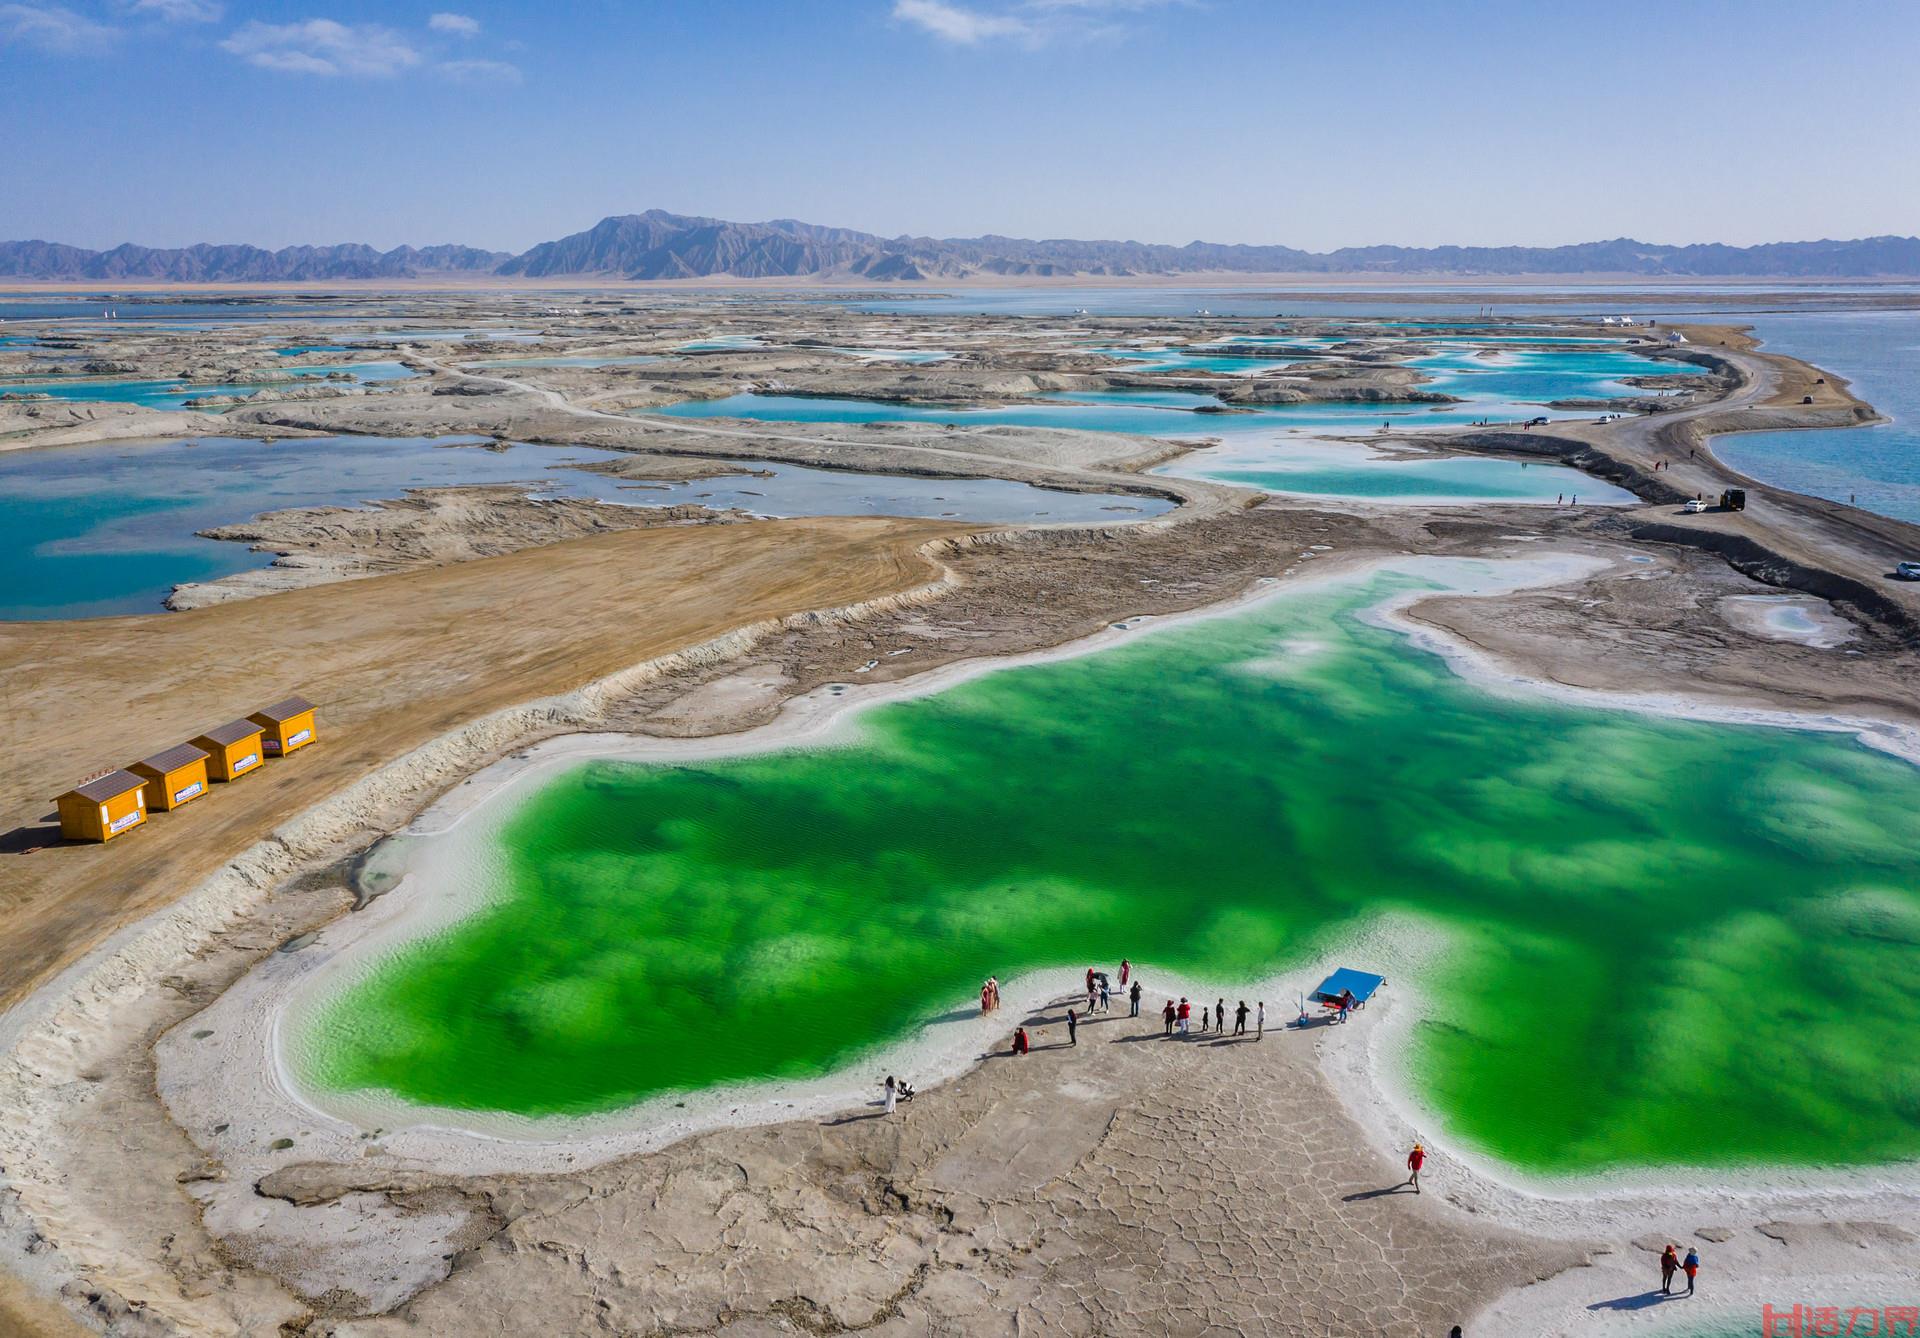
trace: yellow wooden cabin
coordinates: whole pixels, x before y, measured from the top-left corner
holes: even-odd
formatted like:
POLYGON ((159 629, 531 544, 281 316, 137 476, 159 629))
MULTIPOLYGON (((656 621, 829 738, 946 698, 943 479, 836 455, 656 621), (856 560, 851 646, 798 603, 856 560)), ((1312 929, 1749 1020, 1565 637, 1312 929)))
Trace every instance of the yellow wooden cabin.
POLYGON ((145 779, 123 768, 88 781, 61 795, 56 800, 63 837, 72 840, 104 842, 144 822, 146 818, 145 779))
POLYGON ((296 695, 255 712, 248 719, 262 728, 265 753, 269 756, 284 756, 315 740, 315 706, 304 698, 296 695))
POLYGON ((241 719, 226 723, 192 739, 190 744, 208 753, 207 768, 210 780, 225 784, 257 768, 263 760, 262 727, 250 720, 241 719))
POLYGON ((209 788, 208 753, 191 744, 183 743, 146 759, 130 764, 128 770, 146 780, 146 806, 151 811, 171 811, 205 794, 209 788))

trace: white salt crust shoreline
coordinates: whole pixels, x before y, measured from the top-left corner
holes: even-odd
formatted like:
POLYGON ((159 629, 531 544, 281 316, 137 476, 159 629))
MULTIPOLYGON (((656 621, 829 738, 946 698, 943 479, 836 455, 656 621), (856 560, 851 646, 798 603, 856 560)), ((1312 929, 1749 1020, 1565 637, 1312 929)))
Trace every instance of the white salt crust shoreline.
MULTIPOLYGON (((327 928, 302 952, 272 955, 193 1022, 194 1031, 212 1027, 226 1042, 217 1059, 179 1027, 156 1046, 162 1094, 184 1129, 230 1164, 241 1187, 283 1164, 335 1157, 371 1165, 465 1173, 571 1170, 664 1145, 703 1129, 832 1113, 873 1100, 879 1074, 901 1072, 927 1089, 965 1070, 1022 1015, 1013 1011, 1068 994, 1081 963, 1030 972, 1004 984, 1009 1007, 990 1019, 942 1020, 911 1041, 870 1053, 839 1075, 805 1084, 758 1084, 686 1098, 685 1108, 653 1104, 658 1123, 619 1131, 596 1121, 571 1121, 565 1134, 541 1120, 538 1138, 425 1124, 369 1141, 353 1123, 319 1112, 295 1096, 278 1061, 278 1006, 348 944, 392 932, 414 899, 401 887, 327 928), (293 1150, 260 1154, 273 1138, 297 1132, 293 1150), (230 1128, 211 1137, 210 1110, 230 1128)), ((1323 1051, 1328 1078, 1373 1145, 1392 1156, 1418 1131, 1434 1150, 1429 1175, 1459 1205, 1489 1219, 1544 1235, 1608 1237, 1688 1218, 1848 1214, 1920 1225, 1920 1179, 1911 1165, 1864 1171, 1702 1173, 1689 1168, 1563 1181, 1532 1180, 1448 1148, 1442 1125, 1412 1099, 1397 1061, 1419 1008, 1418 996, 1402 983, 1323 1051)), ((593 756, 688 760, 832 743, 861 708, 929 693, 1000 668, 1067 658, 1105 648, 1147 623, 1156 628, 1231 614, 1258 600, 1388 568, 1429 574, 1464 560, 1335 561, 1329 575, 1162 620, 1135 619, 1076 644, 1029 656, 952 665, 897 684, 798 699, 765 729, 716 739, 675 741, 581 734, 552 740, 478 774, 423 812, 407 830, 420 833, 457 827, 485 798, 551 767, 593 756)), ((153 922, 143 922, 79 964, 0 1022, 0 1041, 9 1046, 0 1093, 13 1096, 46 1064, 77 1067, 112 1027, 107 1015, 144 974, 220 930, 223 916, 189 927, 176 921, 132 960, 119 953, 153 922)), ((1496 690, 1556 697, 1590 706, 1787 727, 1847 731, 1910 760, 1920 759, 1915 733, 1879 722, 1712 708, 1682 698, 1591 693, 1541 683, 1498 669, 1472 649, 1405 619, 1401 609, 1435 592, 1420 591, 1378 605, 1371 615, 1439 653, 1465 678, 1496 690)), ((1383 922, 1311 946, 1325 960, 1344 954, 1400 974, 1445 945, 1431 926, 1383 922)), ((1570 1304, 1542 1283, 1494 1304, 1504 1331, 1551 1333, 1550 1312, 1570 1304)), ((1294 1011, 1285 1002, 1318 978, 1322 962, 1232 990, 1228 997, 1264 998, 1276 1028, 1294 1011)), ((1528 575, 1482 594, 1571 579, 1605 563, 1586 556, 1528 554, 1528 575)), ((261 860, 237 873, 235 915, 283 875, 276 862, 261 860)), ((1660 1321, 1644 1312, 1580 1316, 1579 1332, 1647 1332, 1660 1321)), ((1142 964, 1153 993, 1216 998, 1225 987, 1164 977, 1142 964)), ((7 1147, 7 1165, 17 1173, 32 1148, 7 1147)))
MULTIPOLYGON (((366 909, 333 924, 300 953, 270 959, 195 1021, 204 1028, 230 1007, 235 1025, 267 1042, 264 1054, 226 1055, 210 1066, 226 1075, 215 1108, 229 1113, 246 1088, 261 1085, 261 1071, 307 1120, 332 1119, 347 1127, 415 1127, 384 1136, 382 1146, 397 1156, 469 1172, 577 1167, 669 1142, 715 1125, 758 1122, 854 1104, 872 1095, 867 1070, 906 1073, 925 1085, 961 1072, 1010 1025, 1007 1013, 978 1025, 943 1020, 914 1039, 873 1051, 841 1074, 805 1083, 748 1084, 696 1095, 657 1099, 616 1115, 590 1118, 494 1119, 385 1101, 316 1101, 299 1093, 276 1040, 286 1010, 345 989, 387 949, 445 927, 469 912, 485 893, 423 894, 412 875, 366 909), (245 1019, 276 1018, 270 1029, 245 1019)), ((662 762, 710 760, 791 748, 836 746, 856 740, 858 713, 877 705, 928 695, 1001 668, 1057 661, 1104 649, 1149 625, 1156 630, 1234 613, 1256 602, 1390 569, 1424 576, 1483 567, 1479 560, 1414 559, 1355 564, 1344 571, 1169 619, 1133 620, 1071 645, 1023 657, 955 664, 902 682, 798 698, 775 723, 746 733, 707 739, 663 740, 621 735, 571 735, 547 741, 483 771, 420 814, 406 834, 448 836, 486 812, 492 830, 544 775, 588 759, 662 762)), ((1443 656, 1458 675, 1494 692, 1564 700, 1581 706, 1755 725, 1846 732, 1911 761, 1920 761, 1920 741, 1914 731, 1873 721, 1710 706, 1675 696, 1607 694, 1547 685, 1497 669, 1469 649, 1402 614, 1433 591, 1395 595, 1362 615, 1443 656)), ((1745 1173, 1711 1174, 1680 1168, 1570 1181, 1523 1179, 1488 1162, 1479 1169, 1505 1183, 1556 1193, 1643 1188, 1669 1195, 1676 1180, 1745 1186, 1753 1178, 1745 1173)), ((1493 594, 1570 579, 1606 565, 1586 556, 1529 554, 1477 590, 1440 592, 1493 594)), ((1004 983, 1010 1007, 1035 1008, 1066 993, 1082 964, 1060 963, 1004 983)), ((1371 928, 1356 939, 1381 964, 1403 971, 1426 952, 1433 933, 1402 926, 1388 935, 1371 928)), ((1434 1129, 1440 1122, 1410 1099, 1392 1064, 1372 1060, 1366 1087, 1398 1110, 1400 1126, 1434 1129)), ((160 1086, 189 1128, 198 1102, 184 1099, 195 1060, 171 1035, 162 1042, 160 1086)), ((1235 991, 1255 990, 1275 1004, 1298 993, 1314 970, 1302 967, 1235 991)), ((1884 1184, 1878 1173, 1818 1172, 1822 1186, 1853 1189, 1884 1184)), ((1175 980, 1174 994, 1219 994, 1219 983, 1175 980)))

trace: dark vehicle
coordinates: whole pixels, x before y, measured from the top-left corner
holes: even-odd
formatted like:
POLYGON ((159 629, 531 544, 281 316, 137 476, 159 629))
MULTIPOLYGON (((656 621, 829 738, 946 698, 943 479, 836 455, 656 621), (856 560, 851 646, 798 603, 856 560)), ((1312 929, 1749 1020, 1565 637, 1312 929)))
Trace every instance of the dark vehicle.
POLYGON ((1743 511, 1746 507, 1746 494, 1744 489, 1734 488, 1725 490, 1721 495, 1720 502, 1721 509, 1731 511, 1743 511))

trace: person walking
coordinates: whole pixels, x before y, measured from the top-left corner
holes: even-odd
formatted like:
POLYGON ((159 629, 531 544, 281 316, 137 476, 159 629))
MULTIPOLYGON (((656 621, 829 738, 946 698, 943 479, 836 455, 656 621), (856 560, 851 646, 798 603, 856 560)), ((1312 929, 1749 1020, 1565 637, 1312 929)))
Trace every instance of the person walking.
POLYGON ((1676 1244, 1670 1243, 1665 1246, 1660 1258, 1660 1266, 1662 1282, 1661 1290, 1663 1294, 1670 1294, 1674 1277, 1679 1268, 1680 1263, 1676 1244))
POLYGON ((1417 1194, 1421 1192, 1419 1178, 1426 1156, 1423 1146, 1416 1142, 1409 1153, 1406 1163, 1410 1172, 1408 1183, 1412 1186, 1417 1194))
POLYGON ((1245 1036, 1247 1029, 1247 1018, 1250 1010, 1243 999, 1238 1003, 1235 1013, 1235 1024, 1234 1035, 1239 1036, 1245 1036))
POLYGON ((1696 1248, 1690 1247, 1681 1265, 1687 1279, 1686 1294, 1690 1296, 1695 1293, 1696 1276, 1700 1266, 1700 1257, 1696 1248))
POLYGON ((1256 1040, 1262 1039, 1264 1032, 1265 1008, 1264 1001, 1259 1001, 1257 1006, 1256 1023, 1256 1040))
POLYGON ((1142 988, 1140 982, 1136 981, 1131 985, 1128 996, 1130 1003, 1130 1017, 1136 1018, 1140 1017, 1140 1002, 1142 995, 1142 988))
POLYGON ((885 1114, 891 1116, 895 1111, 896 1106, 897 1090, 896 1078, 892 1075, 888 1075, 884 1083, 885 1090, 884 1099, 885 1114))
POLYGON ((1070 1046, 1077 1046, 1077 1029, 1078 1021, 1075 1011, 1069 1007, 1066 1017, 1070 1046))
POLYGON ((1174 1031, 1176 1016, 1176 1007, 1174 1001, 1170 999, 1166 1002, 1163 1012, 1163 1018, 1165 1026, 1165 1035, 1170 1038, 1174 1031))

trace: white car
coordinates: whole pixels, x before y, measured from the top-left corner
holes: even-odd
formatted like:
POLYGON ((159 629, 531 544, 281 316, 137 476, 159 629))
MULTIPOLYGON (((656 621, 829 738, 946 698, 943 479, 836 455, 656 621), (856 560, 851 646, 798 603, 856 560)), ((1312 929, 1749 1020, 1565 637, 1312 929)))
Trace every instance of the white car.
POLYGON ((1701 499, 1688 499, 1682 507, 1682 513, 1690 515, 1703 513, 1708 509, 1701 499))
POLYGON ((1895 574, 1898 579, 1920 581, 1920 561, 1902 561, 1896 565, 1895 574))

